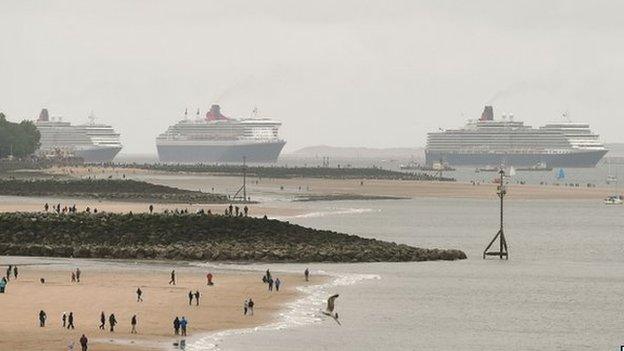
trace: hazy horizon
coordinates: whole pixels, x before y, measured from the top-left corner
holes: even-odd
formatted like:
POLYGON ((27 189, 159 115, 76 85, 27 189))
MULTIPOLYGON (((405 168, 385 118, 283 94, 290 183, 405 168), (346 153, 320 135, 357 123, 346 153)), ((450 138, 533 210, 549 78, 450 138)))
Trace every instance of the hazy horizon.
POLYGON ((212 103, 220 103, 224 115, 235 117, 249 116, 255 106, 262 114, 282 121, 281 136, 287 140, 285 153, 313 145, 372 147, 423 147, 427 131, 462 126, 468 118, 478 118, 485 104, 493 104, 497 117, 505 111, 535 127, 558 118, 567 111, 572 120, 588 122, 604 142, 619 142, 624 120, 618 116, 620 80, 624 73, 624 49, 620 40, 624 25, 619 19, 624 4, 609 2, 585 2, 427 1, 364 2, 358 1, 294 3, 286 1, 248 2, 187 1, 182 3, 151 1, 114 1, 100 2, 62 1, 0 2, 0 109, 11 120, 34 119, 42 107, 72 123, 85 122, 90 111, 121 133, 125 153, 155 154, 154 137, 182 118, 186 107, 192 116, 199 107, 204 114, 212 103))

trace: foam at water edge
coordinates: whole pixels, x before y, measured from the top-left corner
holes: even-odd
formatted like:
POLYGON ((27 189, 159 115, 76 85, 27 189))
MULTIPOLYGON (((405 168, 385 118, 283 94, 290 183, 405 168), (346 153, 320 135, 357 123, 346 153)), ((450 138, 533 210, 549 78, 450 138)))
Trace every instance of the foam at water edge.
POLYGON ((311 212, 303 214, 291 216, 275 216, 271 218, 275 219, 284 220, 288 219, 305 218, 316 218, 329 216, 336 215, 341 215, 358 214, 381 211, 368 208, 335 208, 325 211, 319 211, 311 212))
MULTIPOLYGON (((330 282, 323 284, 298 287, 297 289, 305 295, 293 302, 287 304, 284 310, 280 315, 278 321, 267 325, 252 328, 228 330, 205 335, 195 338, 191 338, 187 343, 186 350, 194 351, 219 350, 219 342, 225 337, 232 335, 238 335, 247 334, 259 331, 266 331, 297 327, 322 321, 319 311, 324 309, 327 297, 334 292, 335 287, 351 285, 363 280, 374 279, 380 279, 380 276, 371 274, 340 274, 321 271, 314 273, 330 276, 333 278, 330 282)), ((250 267, 245 267, 248 271, 250 267)))

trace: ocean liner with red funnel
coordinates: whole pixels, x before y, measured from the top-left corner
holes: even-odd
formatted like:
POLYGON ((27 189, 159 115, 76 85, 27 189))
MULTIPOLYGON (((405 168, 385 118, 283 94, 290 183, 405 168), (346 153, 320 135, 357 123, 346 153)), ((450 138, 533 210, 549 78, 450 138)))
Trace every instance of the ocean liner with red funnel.
POLYGON ((244 161, 254 163, 269 163, 276 162, 279 155, 285 144, 284 140, 280 138, 278 133, 281 122, 268 118, 246 118, 240 119, 228 118, 222 114, 219 105, 212 105, 204 117, 200 117, 199 110, 195 119, 187 118, 189 113, 185 112, 185 118, 170 127, 156 138, 156 145, 160 162, 173 163, 239 163, 244 161))

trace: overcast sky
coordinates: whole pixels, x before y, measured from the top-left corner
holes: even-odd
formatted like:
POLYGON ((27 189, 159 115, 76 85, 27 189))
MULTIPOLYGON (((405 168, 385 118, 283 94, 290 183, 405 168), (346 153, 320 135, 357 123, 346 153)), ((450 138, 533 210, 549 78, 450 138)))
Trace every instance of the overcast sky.
POLYGON ((558 119, 566 110, 574 121, 588 121, 605 142, 622 141, 624 97, 624 3, 620 1, 362 1, 222 1, 8 1, 0 0, 0 108, 12 121, 35 117, 43 106, 53 115, 75 122, 84 122, 91 110, 103 122, 111 123, 122 135, 125 153, 155 153, 154 137, 181 118, 185 109, 206 111, 212 103, 220 103, 224 114, 235 117, 248 116, 256 105, 260 113, 283 121, 281 133, 287 141, 286 152, 312 145, 387 147, 414 147, 424 145, 427 131, 464 125, 465 119, 479 116, 485 103, 493 103, 496 114, 508 112, 534 126, 558 119))

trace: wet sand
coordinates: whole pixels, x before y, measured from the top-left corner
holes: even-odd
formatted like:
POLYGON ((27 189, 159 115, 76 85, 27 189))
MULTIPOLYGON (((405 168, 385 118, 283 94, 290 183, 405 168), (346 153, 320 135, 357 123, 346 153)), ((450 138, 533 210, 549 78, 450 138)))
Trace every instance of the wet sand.
MULTIPOLYGON (((248 191, 253 199, 263 195, 293 197, 299 195, 321 195, 352 194, 366 196, 389 196, 414 198, 419 197, 467 198, 496 198, 496 183, 483 183, 479 185, 463 182, 380 180, 298 178, 284 179, 258 179, 250 176, 247 183, 248 191)), ((71 168, 53 168, 47 172, 78 177, 106 177, 110 175, 116 178, 127 177, 159 184, 179 187, 191 190, 211 191, 213 187, 216 192, 228 194, 234 192, 241 184, 241 179, 237 177, 209 175, 198 173, 175 173, 134 169, 90 167, 75 167, 71 168), (206 185, 199 188, 198 182, 206 185)), ((508 184, 508 198, 523 199, 574 199, 601 200, 614 192, 612 188, 589 188, 580 184, 579 188, 562 185, 530 185, 508 184)), ((282 206, 287 209, 288 205, 282 206)))
MULTIPOLYGON (((75 351, 80 349, 78 340, 83 333, 89 338, 89 350, 150 350, 173 344, 172 322, 175 316, 185 316, 189 321, 188 333, 190 337, 199 333, 226 329, 245 328, 266 324, 274 320, 283 304, 298 297, 296 286, 301 284, 314 284, 320 277, 305 283, 302 276, 289 274, 276 274, 284 283, 280 292, 269 292, 261 280, 262 272, 214 272, 214 286, 206 286, 206 269, 175 266, 178 280, 176 285, 168 285, 170 270, 169 266, 137 265, 115 265, 99 264, 82 268, 81 283, 70 283, 70 272, 77 267, 71 260, 62 260, 66 263, 47 266, 19 266, 19 279, 10 281, 5 294, 0 294, 1 317, 0 322, 0 350, 66 350, 69 339, 76 342, 75 351), (103 331, 98 329, 100 314, 103 310, 106 316, 113 312, 119 323, 112 334, 108 329, 103 331), (61 314, 70 311, 74 312, 76 330, 68 330, 61 327, 61 314), (243 316, 243 301, 251 296, 256 304, 254 316, 243 316), (188 290, 201 292, 200 306, 188 304, 188 290), (38 312, 43 309, 49 317, 45 328, 38 327, 38 312), (130 320, 134 313, 138 319, 138 334, 130 334, 130 320), (143 292, 144 302, 137 302, 136 291, 139 286, 143 292), (116 338, 130 343, 133 347, 111 343, 116 338), (43 276, 46 280, 45 285, 38 282, 43 276)), ((2 276, 12 258, 5 257, 0 260, 2 276)))

